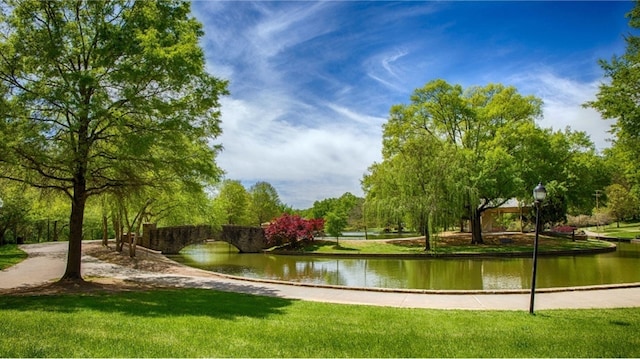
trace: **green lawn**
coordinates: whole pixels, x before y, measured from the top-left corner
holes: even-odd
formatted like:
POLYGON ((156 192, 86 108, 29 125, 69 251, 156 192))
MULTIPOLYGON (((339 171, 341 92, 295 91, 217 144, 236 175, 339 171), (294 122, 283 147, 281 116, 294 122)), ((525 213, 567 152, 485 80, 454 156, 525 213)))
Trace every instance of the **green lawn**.
POLYGON ((7 268, 18 263, 26 258, 27 254, 23 251, 19 249, 16 245, 12 244, 0 246, 0 270, 7 268))
POLYGON ((450 311, 329 304, 197 289, 184 289, 97 295, 17 296, 0 296, 0 357, 640 357, 640 309, 538 311, 534 317, 525 311, 450 311))
POLYGON ((640 223, 636 222, 630 223, 620 223, 619 228, 616 222, 603 226, 586 228, 590 231, 606 237, 623 238, 629 238, 633 239, 640 235, 640 223))
MULTIPOLYGON (((430 252, 424 252, 424 240, 406 241, 408 240, 386 242, 382 241, 348 240, 331 241, 323 240, 315 240, 304 247, 303 251, 308 253, 329 254, 357 254, 361 255, 372 254, 409 254, 413 255, 434 254, 476 253, 481 254, 519 253, 533 253, 533 236, 526 242, 515 242, 506 244, 496 243, 488 243, 483 245, 453 244, 442 245, 437 243, 433 244, 430 252)), ((608 242, 596 240, 583 240, 573 241, 569 239, 541 236, 539 247, 540 252, 564 251, 603 248, 611 246, 608 242)))

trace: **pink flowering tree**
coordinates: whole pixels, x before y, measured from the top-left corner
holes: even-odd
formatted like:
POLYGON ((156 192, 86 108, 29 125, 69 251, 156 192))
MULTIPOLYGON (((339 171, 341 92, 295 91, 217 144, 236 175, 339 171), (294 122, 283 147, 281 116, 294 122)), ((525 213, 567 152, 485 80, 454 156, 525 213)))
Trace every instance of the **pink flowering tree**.
POLYGON ((312 241, 317 233, 322 232, 324 225, 324 219, 304 219, 297 215, 282 214, 282 216, 273 220, 269 226, 265 230, 265 235, 267 240, 267 244, 271 246, 278 246, 288 244, 295 247, 302 241, 312 241))

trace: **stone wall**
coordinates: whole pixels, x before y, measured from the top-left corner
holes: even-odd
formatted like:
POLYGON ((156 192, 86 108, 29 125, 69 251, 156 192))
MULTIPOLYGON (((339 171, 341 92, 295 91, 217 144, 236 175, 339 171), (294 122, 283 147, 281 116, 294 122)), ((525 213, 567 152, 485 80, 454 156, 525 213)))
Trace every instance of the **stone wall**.
POLYGON ((254 227, 230 225, 222 225, 222 233, 221 240, 225 241, 232 244, 238 248, 241 253, 257 253, 266 248, 266 240, 263 227, 254 227))

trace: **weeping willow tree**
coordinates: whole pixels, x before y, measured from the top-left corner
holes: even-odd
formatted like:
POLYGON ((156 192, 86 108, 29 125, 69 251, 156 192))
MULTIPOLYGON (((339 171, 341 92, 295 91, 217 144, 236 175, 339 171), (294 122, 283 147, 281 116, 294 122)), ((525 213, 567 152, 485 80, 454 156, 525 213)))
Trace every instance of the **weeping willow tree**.
POLYGON ((396 213, 404 218, 425 237, 425 250, 431 250, 431 238, 433 233, 459 217, 462 200, 456 178, 460 174, 455 163, 455 149, 435 138, 421 134, 410 137, 398 136, 403 127, 403 121, 390 121, 384 126, 383 155, 383 162, 372 165, 363 181, 368 203, 373 203, 378 210, 387 213, 396 213))
POLYGON ((401 179, 398 175, 398 171, 394 167, 394 163, 384 162, 382 163, 374 163, 369 169, 369 174, 364 177, 362 184, 366 193, 367 212, 375 217, 377 223, 381 223, 385 225, 396 224, 401 231, 402 224, 407 213, 407 204, 403 199, 400 190, 401 179))
MULTIPOLYGON (((377 167, 392 167, 386 173, 396 171, 394 184, 399 187, 393 193, 377 191, 373 194, 381 201, 386 201, 381 196, 397 196, 414 207, 409 213, 427 228, 429 218, 443 218, 444 213, 459 213, 463 209, 471 222, 473 244, 482 244, 481 216, 484 211, 501 205, 509 199, 518 195, 524 181, 519 171, 522 163, 535 164, 530 158, 518 158, 510 152, 515 148, 506 145, 511 143, 517 147, 517 141, 509 141, 517 132, 518 127, 534 123, 535 118, 541 115, 541 101, 533 96, 522 96, 512 87, 491 84, 484 87, 472 87, 465 90, 460 85, 451 85, 442 80, 435 80, 414 91, 410 103, 392 106, 388 122, 384 125, 383 142, 383 162, 377 167)), ((375 174, 372 167, 369 182, 376 183, 375 174)))

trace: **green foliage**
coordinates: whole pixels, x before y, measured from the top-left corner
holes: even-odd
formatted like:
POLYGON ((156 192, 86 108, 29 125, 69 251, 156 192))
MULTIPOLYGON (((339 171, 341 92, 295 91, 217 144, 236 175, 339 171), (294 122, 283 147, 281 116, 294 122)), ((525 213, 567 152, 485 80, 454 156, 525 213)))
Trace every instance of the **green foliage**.
POLYGON ((283 206, 276 190, 269 182, 258 182, 251 187, 249 191, 250 198, 249 209, 249 215, 251 218, 251 224, 254 225, 259 226, 273 219, 283 213, 283 206))
POLYGON ((324 216, 325 224, 325 232, 334 237, 338 238, 347 225, 347 218, 346 214, 342 213, 329 212, 324 216))
POLYGON ((65 278, 79 278, 84 212, 87 198, 96 194, 178 182, 196 190, 216 181, 222 173, 214 161, 220 147, 209 143, 220 134, 219 97, 227 93, 227 83, 207 74, 199 39, 203 34, 201 24, 191 16, 189 3, 176 1, 132 2, 124 0, 104 1, 12 1, 1 8, 5 13, 0 24, 0 91, 2 106, 0 114, 0 177, 23 182, 38 188, 57 190, 67 195, 71 203, 69 245, 69 260, 65 278))
POLYGON ((365 357, 640 357, 640 340, 636 334, 640 329, 640 308, 615 309, 539 310, 534 317, 523 311, 479 311, 433 310, 321 303, 199 289, 139 291, 96 295, 0 296, 0 352, 7 357, 365 357))
POLYGON ((339 206, 337 198, 327 198, 320 201, 315 201, 311 210, 313 218, 325 218, 326 214, 330 212, 339 206))
MULTIPOLYGON (((600 112, 603 118, 616 120, 611 130, 616 137, 611 149, 607 152, 609 163, 609 167, 613 169, 614 183, 618 183, 629 189, 635 198, 640 198, 640 168, 637 160, 640 155, 640 104, 638 94, 640 94, 640 38, 636 32, 628 34, 625 38, 626 44, 625 54, 621 55, 614 55, 610 61, 603 60, 599 61, 601 67, 607 80, 602 82, 596 95, 596 100, 587 102, 585 106, 593 108, 600 112)), ((634 7, 626 16, 629 20, 629 25, 635 30, 640 29, 640 3, 636 2, 634 7)), ((617 218, 622 215, 617 207, 614 211, 617 218)))
POLYGON ((560 221, 570 209, 576 212, 591 208, 593 192, 609 183, 610 174, 587 135, 567 129, 560 131, 539 128, 534 121, 541 115, 541 99, 520 95, 515 88, 496 84, 465 89, 458 85, 451 85, 442 80, 435 80, 414 91, 410 103, 393 106, 383 132, 383 162, 371 166, 363 181, 368 207, 385 221, 399 223, 405 220, 426 235, 430 228, 444 228, 462 218, 471 220, 473 243, 482 243, 480 217, 485 210, 498 207, 511 198, 516 198, 526 203, 532 201, 531 190, 538 182, 553 183, 564 190, 554 205, 553 217, 549 221, 560 221))
POLYGON ((218 213, 222 214, 224 219, 223 224, 245 225, 249 225, 248 210, 250 199, 250 195, 240 181, 236 180, 224 180, 221 186, 218 194, 214 199, 214 207, 218 207, 218 213))
MULTIPOLYGON (((541 224, 544 228, 545 224, 552 226, 559 224, 566 223, 567 219, 566 212, 567 214, 567 206, 566 195, 567 189, 555 181, 544 184, 547 191, 547 195, 545 200, 541 205, 540 215, 541 217, 541 224)), ((536 210, 532 206, 530 218, 532 218, 532 222, 535 223, 535 216, 536 210)))
POLYGON ((15 232, 18 226, 23 225, 28 222, 28 213, 30 203, 27 202, 22 186, 11 186, 11 184, 6 184, 6 186, 0 186, 0 246, 6 243, 5 233, 12 230, 15 238, 19 235, 15 232))
MULTIPOLYGON (((609 81, 602 82, 596 100, 588 102, 584 105, 597 109, 605 119, 615 119, 616 123, 613 127, 614 133, 620 138, 630 138, 636 140, 640 138, 640 103, 637 98, 640 93, 640 54, 640 37, 630 33, 625 39, 627 45, 625 53, 620 56, 613 56, 610 61, 600 60, 600 65, 609 81)), ((636 2, 634 8, 626 15, 629 20, 629 25, 636 30, 640 29, 640 3, 636 2)))
POLYGON ((68 228, 68 221, 69 205, 67 201, 54 193, 35 189, 23 183, 0 180, 0 199, 4 203, 0 207, 0 243, 9 241, 14 242, 17 237, 21 238, 25 241, 35 242, 58 239, 68 228))
POLYGON ((314 218, 327 218, 327 215, 331 212, 345 217, 346 223, 343 229, 348 227, 357 228, 361 228, 364 224, 364 212, 363 214, 364 199, 356 196, 349 192, 345 192, 340 198, 327 198, 320 201, 315 201, 312 208, 308 212, 308 216, 314 218))
POLYGON ((640 200, 635 196, 636 195, 620 184, 615 183, 605 188, 607 208, 609 214, 613 216, 618 223, 627 219, 630 219, 638 216, 640 208, 640 200))
POLYGON ((53 2, 21 1, 9 3, 14 9, 6 21, 10 31, 1 41, 3 60, 0 64, 0 79, 12 92, 3 96, 9 107, 2 119, 4 134, 2 143, 3 163, 10 166, 13 177, 41 187, 57 188, 73 196, 72 178, 81 171, 86 178, 87 196, 110 188, 146 184, 158 179, 157 174, 171 174, 195 186, 220 174, 212 160, 217 150, 204 141, 219 134, 218 96, 226 92, 226 83, 209 76, 204 69, 203 54, 197 39, 202 35, 201 26, 195 19, 189 17, 189 4, 173 2, 144 2, 136 4, 125 2, 53 2), (30 167, 25 163, 26 159, 37 162, 30 167))
POLYGON ((363 181, 369 200, 396 212, 395 216, 410 216, 423 233, 427 232, 429 218, 438 217, 447 218, 439 221, 446 223, 466 207, 473 226, 474 242, 482 242, 479 219, 483 210, 498 206, 508 199, 517 196, 524 185, 520 170, 523 162, 535 167, 536 161, 523 161, 516 154, 525 155, 527 151, 515 151, 519 145, 516 133, 524 127, 532 129, 535 118, 541 115, 541 100, 531 96, 521 96, 514 88, 492 83, 484 87, 472 87, 465 90, 459 85, 451 85, 442 80, 434 80, 415 90, 409 104, 395 105, 391 108, 388 122, 384 125, 383 140, 383 163, 370 169, 372 176, 363 181))

